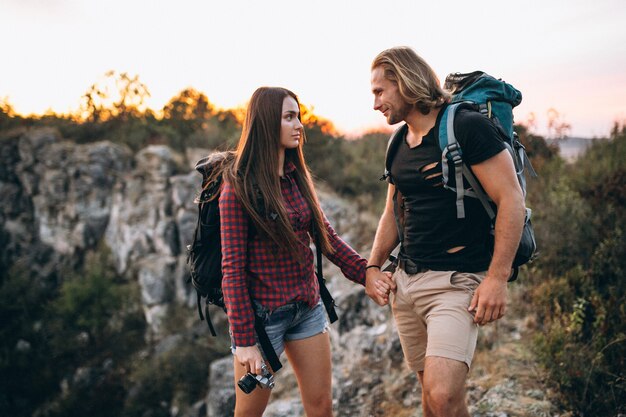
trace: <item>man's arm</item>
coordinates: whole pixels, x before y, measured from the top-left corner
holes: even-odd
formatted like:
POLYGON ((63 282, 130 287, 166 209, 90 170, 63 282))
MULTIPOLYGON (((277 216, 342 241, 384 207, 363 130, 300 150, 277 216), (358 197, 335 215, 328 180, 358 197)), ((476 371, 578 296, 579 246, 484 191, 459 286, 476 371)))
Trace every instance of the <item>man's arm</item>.
MULTIPOLYGON (((379 222, 368 264, 382 266, 398 243, 398 235, 394 217, 393 200, 395 192, 395 187, 389 183, 385 208, 379 222)), ((366 272, 366 294, 380 305, 386 305, 388 302, 388 296, 389 292, 395 290, 395 284, 389 277, 378 268, 368 268, 366 272)))
POLYGON ((511 272, 511 268, 519 243, 523 227, 525 212, 523 193, 517 179, 513 161, 508 151, 504 150, 490 158, 471 167, 477 179, 483 187, 485 191, 497 206, 497 214, 495 226, 495 242, 493 256, 485 278, 476 291, 470 305, 470 311, 475 311, 474 321, 482 325, 500 318, 504 315, 506 309, 507 281, 511 272))

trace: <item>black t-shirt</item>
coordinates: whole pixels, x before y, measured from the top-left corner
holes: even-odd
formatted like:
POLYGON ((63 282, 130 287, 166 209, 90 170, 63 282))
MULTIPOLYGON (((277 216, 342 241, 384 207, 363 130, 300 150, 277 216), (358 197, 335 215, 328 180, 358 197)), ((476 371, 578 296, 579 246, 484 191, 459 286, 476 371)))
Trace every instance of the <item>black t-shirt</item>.
MULTIPOLYGON (((442 152, 438 143, 438 134, 440 121, 444 109, 439 114, 435 125, 423 139, 419 146, 410 149, 406 141, 406 133, 408 129, 405 125, 400 132, 402 139, 391 162, 390 174, 393 182, 403 197, 404 222, 404 235, 402 255, 431 269, 475 272, 487 270, 491 257, 488 246, 490 220, 478 199, 466 197, 464 201, 465 205, 465 219, 457 219, 455 192, 443 187, 441 161, 442 152), (447 251, 460 247, 464 248, 454 253, 447 251)), ((505 149, 501 133, 489 119, 478 112, 460 108, 456 113, 454 127, 455 133, 462 150, 463 161, 469 166, 485 161, 505 149)), ((454 186, 454 172, 452 168, 449 173, 449 183, 454 186)))

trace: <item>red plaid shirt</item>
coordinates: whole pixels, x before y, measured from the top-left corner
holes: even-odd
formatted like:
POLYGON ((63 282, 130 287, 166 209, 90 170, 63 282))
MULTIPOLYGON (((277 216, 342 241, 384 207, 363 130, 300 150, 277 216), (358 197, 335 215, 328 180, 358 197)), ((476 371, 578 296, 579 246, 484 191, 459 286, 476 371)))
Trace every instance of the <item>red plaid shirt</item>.
MULTIPOLYGON (((221 224, 222 265, 223 277, 222 287, 231 331, 236 346, 251 346, 255 344, 254 313, 251 302, 251 297, 270 310, 291 302, 302 301, 313 307, 319 300, 319 286, 315 273, 313 252, 310 247, 311 240, 308 232, 311 230, 312 212, 297 186, 292 174, 295 168, 292 164, 286 164, 285 169, 285 177, 281 179, 281 190, 291 224, 301 244, 299 248, 306 262, 301 265, 296 259, 283 253, 277 253, 276 245, 268 239, 263 239, 257 233, 250 239, 249 232, 249 219, 230 184, 224 183, 219 200, 221 224)), ((327 258, 340 268, 345 276, 354 282, 364 285, 366 260, 361 257, 338 236, 324 216, 325 225, 330 237, 330 242, 335 252, 327 258)))

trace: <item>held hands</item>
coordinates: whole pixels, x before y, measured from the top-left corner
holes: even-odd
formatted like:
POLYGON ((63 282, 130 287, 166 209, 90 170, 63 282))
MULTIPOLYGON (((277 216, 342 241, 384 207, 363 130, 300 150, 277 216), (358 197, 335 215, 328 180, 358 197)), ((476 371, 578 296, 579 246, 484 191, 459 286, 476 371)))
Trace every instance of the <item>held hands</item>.
POLYGON ((500 280, 487 276, 477 288, 471 301, 468 311, 474 315, 474 323, 481 326, 497 320, 504 316, 506 311, 507 297, 507 281, 500 280))
POLYGON ((367 268, 366 275, 366 282, 365 291, 368 296, 381 306, 386 306, 389 302, 389 294, 396 291, 396 285, 392 278, 392 274, 389 272, 383 272, 377 267, 367 268))
POLYGON ((235 356, 240 365, 246 368, 246 372, 249 372, 258 375, 262 373, 261 367, 263 362, 264 362, 258 346, 254 345, 255 346, 240 347, 236 347, 235 356))

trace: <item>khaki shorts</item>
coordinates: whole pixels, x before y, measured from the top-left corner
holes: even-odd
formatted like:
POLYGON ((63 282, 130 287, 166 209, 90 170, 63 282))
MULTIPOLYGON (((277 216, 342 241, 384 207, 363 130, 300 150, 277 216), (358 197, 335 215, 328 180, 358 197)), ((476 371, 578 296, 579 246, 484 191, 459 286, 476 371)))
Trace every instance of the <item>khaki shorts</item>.
POLYGON ((467 311, 475 290, 482 281, 485 273, 471 273, 448 271, 428 271, 409 276, 401 268, 393 275, 398 288, 391 304, 403 351, 410 368, 416 372, 424 371, 425 356, 443 357, 466 363, 470 367, 477 340, 478 327, 473 321, 473 316, 467 311))

